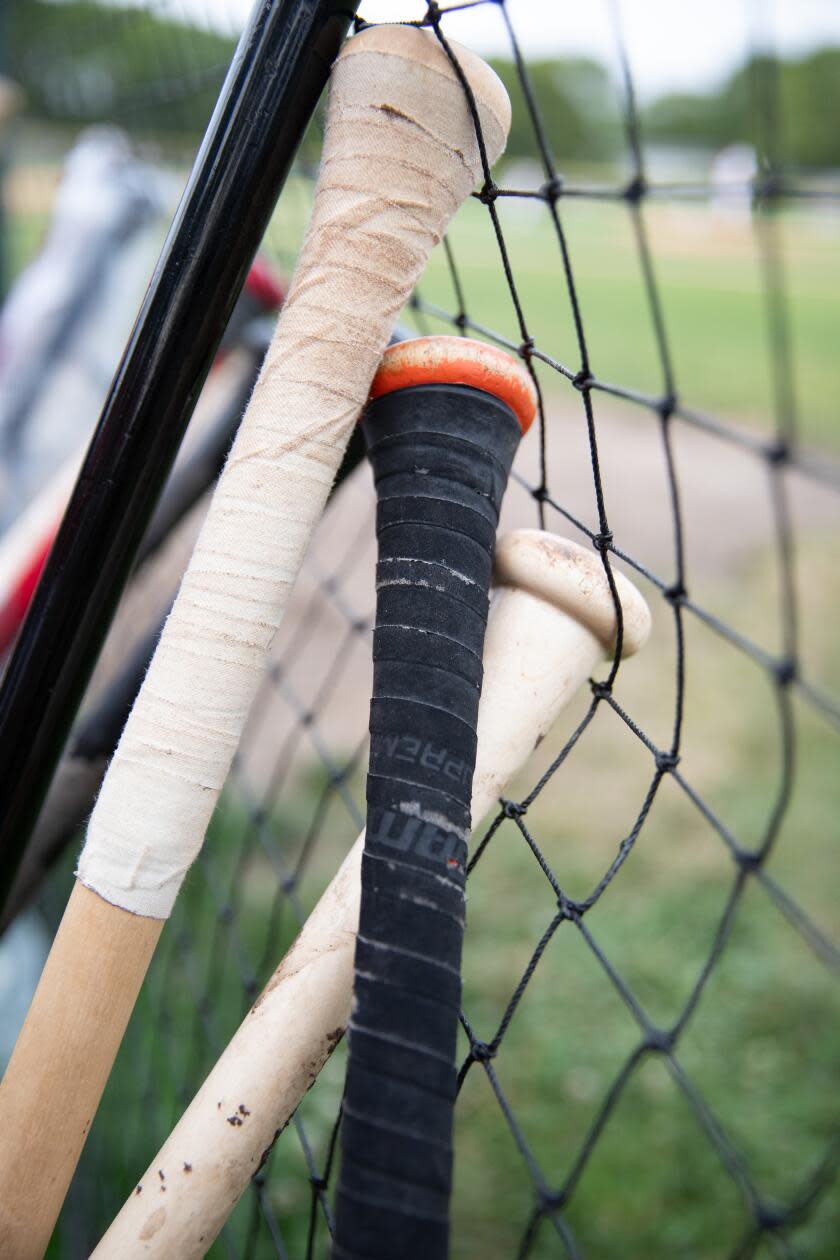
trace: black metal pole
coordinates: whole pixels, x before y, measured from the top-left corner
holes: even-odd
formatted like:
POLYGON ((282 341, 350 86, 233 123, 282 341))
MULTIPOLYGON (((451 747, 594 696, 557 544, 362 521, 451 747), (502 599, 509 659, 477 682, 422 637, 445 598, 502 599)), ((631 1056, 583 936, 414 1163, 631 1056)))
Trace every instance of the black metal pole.
POLYGON ((146 297, 110 391, 50 557, 0 687, 0 905, 7 894, 143 534, 252 259, 354 11, 358 0, 258 0, 238 48, 146 297))

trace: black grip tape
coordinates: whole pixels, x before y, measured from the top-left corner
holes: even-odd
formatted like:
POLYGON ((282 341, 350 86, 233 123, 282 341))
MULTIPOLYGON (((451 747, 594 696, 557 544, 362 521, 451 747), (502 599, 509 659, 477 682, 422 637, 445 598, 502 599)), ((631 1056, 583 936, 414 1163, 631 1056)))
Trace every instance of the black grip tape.
POLYGON ((386 395, 369 405, 363 425, 377 490, 377 599, 366 834, 349 1059, 341 1137, 342 1159, 336 1206, 334 1260, 442 1260, 448 1253, 448 1210, 452 1173, 452 1120, 456 1086, 455 1053, 461 992, 460 965, 465 911, 464 886, 483 649, 494 541, 502 497, 521 431, 514 413, 501 400, 476 389, 444 384, 413 387, 386 395))

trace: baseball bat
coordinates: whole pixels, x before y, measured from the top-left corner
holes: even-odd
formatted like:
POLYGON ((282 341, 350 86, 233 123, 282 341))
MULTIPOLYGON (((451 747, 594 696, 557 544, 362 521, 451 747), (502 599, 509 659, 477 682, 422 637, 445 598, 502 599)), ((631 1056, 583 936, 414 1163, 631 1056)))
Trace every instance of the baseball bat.
MULTIPOLYGON (((165 918, 207 828, 290 589, 394 323, 453 213, 481 179, 484 158, 467 94, 444 49, 431 33, 412 27, 369 27, 346 43, 333 68, 322 161, 312 216, 279 325, 169 619, 97 801, 68 906, 0 1090, 0 1251, 14 1260, 40 1256, 46 1246, 165 918)), ((510 103, 496 75, 467 49, 453 49, 476 106, 487 162, 502 152, 510 120, 510 103)))
POLYGON ((347 1075, 341 1133, 342 1160, 336 1199, 335 1257, 398 1256, 430 1260, 447 1255, 452 1133, 467 851, 483 648, 498 514, 515 450, 537 411, 535 388, 524 366, 501 349, 456 337, 432 337, 391 348, 377 374, 363 425, 376 491, 377 572, 366 830, 347 1075))
MULTIPOLYGON (((129 1260, 139 1254, 154 1260, 197 1260, 206 1253, 281 1130, 286 1125, 343 1034, 350 1011, 364 835, 361 835, 176 1127, 153 1160, 94 1252, 95 1260, 129 1260)), ((600 559, 594 552, 550 534, 523 529, 500 539, 495 555, 495 590, 484 644, 484 679, 478 717, 478 738, 471 811, 477 821, 490 810, 601 659, 615 648, 615 607, 600 559)), ((617 571, 614 575, 623 613, 623 655, 628 656, 642 647, 651 627, 647 605, 634 586, 617 571)))

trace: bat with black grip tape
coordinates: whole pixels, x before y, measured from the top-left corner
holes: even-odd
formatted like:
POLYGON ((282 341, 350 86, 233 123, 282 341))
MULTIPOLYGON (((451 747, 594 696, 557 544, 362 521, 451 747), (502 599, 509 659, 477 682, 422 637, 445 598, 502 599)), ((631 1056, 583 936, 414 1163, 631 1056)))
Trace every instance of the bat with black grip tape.
POLYGON ((431 337, 391 348, 385 355, 362 423, 376 487, 378 557, 366 829, 348 1068, 341 1133, 342 1151, 333 1257, 372 1260, 388 1256, 434 1260, 447 1254, 456 1042, 461 991, 460 964, 464 925, 466 864, 483 650, 498 515, 514 454, 536 411, 535 389, 524 367, 501 349, 457 337, 431 337))
POLYGON ((94 808, 68 906, 0 1089, 0 1254, 12 1260, 34 1260, 43 1254, 165 919, 200 847, 264 671, 266 654, 394 324, 453 214, 504 148, 511 107, 497 75, 467 50, 449 44, 461 74, 433 33, 406 26, 368 27, 346 43, 333 67, 322 157, 313 211, 278 326, 169 618, 94 808))

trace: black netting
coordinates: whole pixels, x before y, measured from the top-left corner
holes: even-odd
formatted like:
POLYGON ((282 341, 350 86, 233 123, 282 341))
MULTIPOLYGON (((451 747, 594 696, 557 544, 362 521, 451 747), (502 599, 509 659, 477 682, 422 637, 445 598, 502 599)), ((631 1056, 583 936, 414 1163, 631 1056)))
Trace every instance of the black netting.
MULTIPOLYGON (((838 939, 836 860, 840 667, 832 630, 838 532, 837 393, 837 183, 807 168, 788 146, 785 82, 761 4, 742 83, 754 168, 721 178, 704 160, 666 162, 648 140, 618 11, 609 8, 604 54, 612 66, 588 101, 613 149, 597 161, 558 152, 539 77, 516 43, 517 5, 482 0, 460 5, 456 38, 469 40, 469 9, 493 10, 508 48, 503 60, 526 146, 492 175, 459 215, 404 317, 420 333, 457 330, 507 347, 527 363, 540 393, 540 419, 515 468, 502 524, 536 524, 595 546, 609 575, 616 564, 635 580, 652 606, 654 636, 637 660, 609 663, 568 709, 472 845, 452 1247, 455 1256, 829 1256, 835 1253, 840 1223, 835 1177, 840 1151, 837 1105, 838 939)), ((340 489, 317 536, 211 832, 164 935, 53 1243, 56 1255, 83 1255, 130 1192, 316 901, 362 824, 374 554, 372 490, 363 468, 340 489)), ((340 1046, 264 1164, 211 1253, 240 1257, 326 1255, 344 1057, 340 1046)), ((77 122, 108 116, 148 136, 159 103, 181 103, 180 129, 187 135, 220 80, 222 35, 172 38, 170 63, 133 78, 115 104, 59 106, 77 122)), ((288 271, 305 221, 313 173, 302 166, 285 191, 263 249, 288 271)), ((115 11, 85 41, 107 54, 111 23, 170 21, 174 4, 115 11)), ((71 881, 69 858, 40 899, 53 925, 71 881)), ((424 19, 448 48, 451 17, 433 5, 424 19)))

